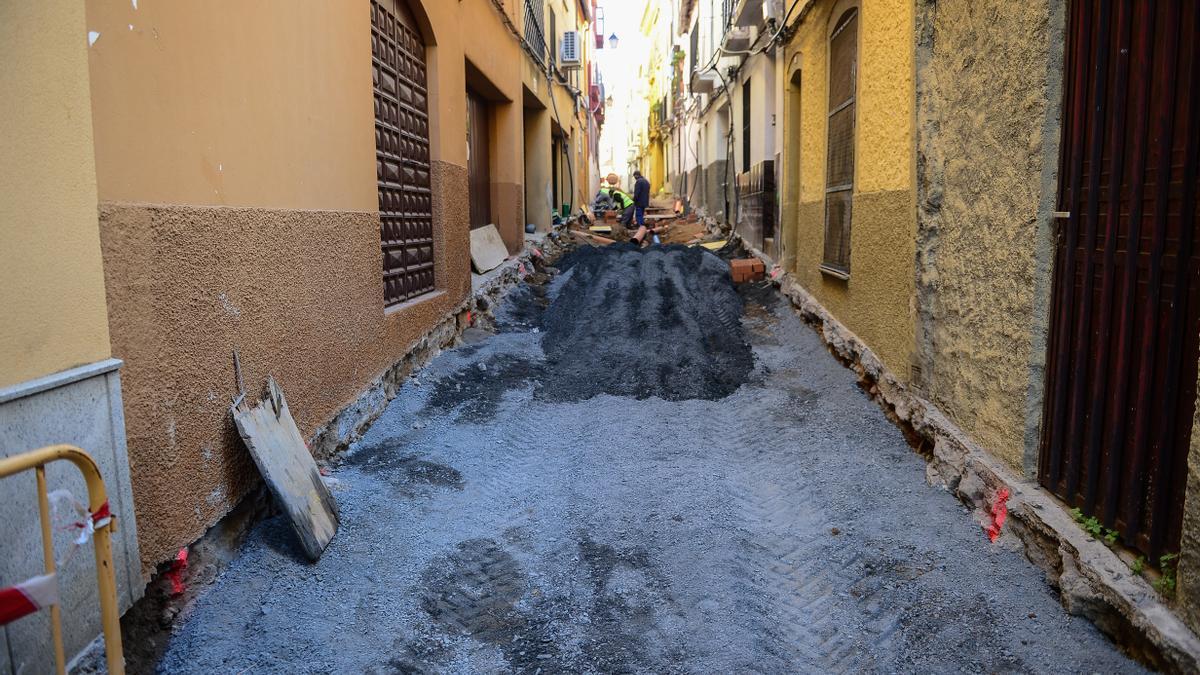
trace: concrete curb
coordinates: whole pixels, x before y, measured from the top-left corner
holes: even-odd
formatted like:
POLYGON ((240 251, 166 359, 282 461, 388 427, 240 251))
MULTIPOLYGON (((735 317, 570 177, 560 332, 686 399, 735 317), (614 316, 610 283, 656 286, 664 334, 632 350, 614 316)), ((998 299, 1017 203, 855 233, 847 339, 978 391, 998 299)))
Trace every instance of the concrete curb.
MULTIPOLYGON (((928 461, 927 476, 930 483, 947 489, 982 516, 987 513, 1001 488, 1009 490, 1008 519, 998 544, 1023 549, 1025 556, 1045 573, 1048 582, 1060 592, 1063 605, 1071 614, 1088 618, 1129 655, 1158 670, 1183 673, 1200 672, 1200 640, 1163 601, 1146 580, 1134 574, 1118 554, 1080 528, 1063 506, 1034 482, 1019 477, 973 440, 934 405, 909 389, 893 375, 863 341, 839 321, 788 273, 779 273, 770 278, 806 322, 818 332, 832 354, 857 373, 865 388, 928 461)), ((774 262, 759 250, 746 247, 770 269, 774 262)), ((741 240, 736 233, 728 238, 741 240)))

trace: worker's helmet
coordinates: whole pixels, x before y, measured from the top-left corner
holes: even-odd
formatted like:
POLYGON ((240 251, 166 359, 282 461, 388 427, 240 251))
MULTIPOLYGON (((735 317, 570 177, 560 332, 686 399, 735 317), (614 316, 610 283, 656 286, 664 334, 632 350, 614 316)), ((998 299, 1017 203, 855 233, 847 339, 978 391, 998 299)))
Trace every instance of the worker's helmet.
POLYGON ((619 182, 619 176, 614 173, 610 173, 607 177, 607 182, 611 185, 617 185, 619 182))

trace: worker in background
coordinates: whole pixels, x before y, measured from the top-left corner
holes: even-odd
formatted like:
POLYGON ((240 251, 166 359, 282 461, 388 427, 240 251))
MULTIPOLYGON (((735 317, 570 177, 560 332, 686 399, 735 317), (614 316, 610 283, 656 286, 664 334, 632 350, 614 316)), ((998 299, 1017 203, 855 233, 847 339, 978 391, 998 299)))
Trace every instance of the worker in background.
POLYGON ((635 180, 634 187, 633 197, 635 205, 637 225, 640 227, 645 225, 645 216, 650 200, 650 183, 640 172, 635 170, 633 176, 635 180))
POLYGON ((619 219, 620 224, 626 227, 630 227, 635 217, 635 204, 633 199, 627 194, 611 183, 610 182, 609 194, 616 209, 621 210, 621 215, 619 219))
POLYGON ((655 244, 659 242, 656 228, 646 228, 645 223, 645 214, 649 205, 650 193, 650 183, 639 171, 635 171, 633 175, 635 180, 633 197, 638 229, 631 239, 632 243, 638 246, 642 245, 648 235, 653 235, 655 244))
POLYGON ((593 202, 593 211, 597 214, 601 214, 614 208, 614 204, 612 199, 609 184, 602 180, 598 191, 593 202))

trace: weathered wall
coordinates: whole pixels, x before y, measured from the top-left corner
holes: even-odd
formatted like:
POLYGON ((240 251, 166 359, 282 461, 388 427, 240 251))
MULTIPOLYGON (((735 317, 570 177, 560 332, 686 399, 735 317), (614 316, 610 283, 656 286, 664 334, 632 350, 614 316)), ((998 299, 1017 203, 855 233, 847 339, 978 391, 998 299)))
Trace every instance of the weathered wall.
POLYGON ((1063 27, 1062 3, 1054 0, 1014 3, 1001 0, 924 0, 918 3, 918 179, 919 183, 918 356, 925 394, 976 440, 1017 469, 1033 470, 1036 452, 1051 247, 1049 229, 1058 145, 1057 125, 1063 27))
POLYGON ((88 83, 88 36, 82 5, 68 0, 48 0, 44 2, 0 2, 0 104, 0 252, 0 388, 109 357, 110 350, 96 214, 96 180, 88 83))
MULTIPOLYGON (((306 437, 333 418, 469 292, 465 107, 467 40, 513 39, 488 0, 411 3, 428 44, 437 293, 384 311, 377 204, 369 3, 295 5, 278 0, 262 3, 184 1, 125 3, 90 1, 87 28, 100 33, 90 60, 104 271, 114 354, 127 361, 123 376, 131 468, 142 558, 147 570, 199 536, 231 509, 258 477, 228 415, 234 384, 232 352, 238 350, 249 395, 256 396, 268 374, 280 380, 306 437), (469 12, 475 31, 463 32, 469 12)), ((520 198, 506 196, 495 203, 509 239, 516 239, 520 198)), ((497 61, 480 69, 519 93, 515 64, 497 61)), ((498 163, 497 191, 502 192, 520 170, 498 163)), ((496 141, 501 150, 521 147, 508 133, 496 141)), ((497 120, 519 126, 520 114, 500 114, 497 120)), ((475 44, 479 62, 488 46, 475 44)))
MULTIPOLYGON (((724 187, 727 177, 732 184, 733 180, 733 175, 726 176, 728 162, 722 159, 717 159, 703 169, 703 183, 701 187, 704 195, 703 204, 705 215, 723 223, 725 216, 725 210, 726 192, 724 187)), ((732 211, 732 195, 730 194, 730 208, 732 211)))
POLYGON ((114 352, 127 360, 123 375, 129 449, 143 560, 149 565, 164 559, 180 546, 193 541, 235 504, 259 478, 227 412, 237 388, 231 352, 238 350, 248 394, 255 397, 269 374, 282 384, 302 434, 308 438, 468 293, 466 174, 462 167, 437 161, 435 168, 437 266, 449 281, 435 297, 385 313, 379 274, 378 220, 375 213, 106 203, 100 213, 114 352))
POLYGON ((1200 634, 1200 396, 1198 398, 1193 420, 1188 459, 1188 470, 1180 555, 1178 562, 1178 585, 1177 598, 1179 613, 1184 622, 1194 631, 1200 634))
POLYGON ((791 243, 795 278, 875 351, 894 374, 907 375, 913 349, 914 315, 915 198, 913 168, 914 52, 912 4, 901 0, 867 3, 860 9, 854 202, 851 235, 851 279, 845 282, 819 272, 823 256, 826 145, 828 40, 830 26, 851 4, 823 2, 815 6, 781 55, 784 63, 802 62, 798 107, 789 107, 787 143, 797 142, 792 134, 799 133, 798 162, 792 162, 780 180, 786 185, 798 181, 799 189, 786 196, 781 222, 784 244, 791 243))

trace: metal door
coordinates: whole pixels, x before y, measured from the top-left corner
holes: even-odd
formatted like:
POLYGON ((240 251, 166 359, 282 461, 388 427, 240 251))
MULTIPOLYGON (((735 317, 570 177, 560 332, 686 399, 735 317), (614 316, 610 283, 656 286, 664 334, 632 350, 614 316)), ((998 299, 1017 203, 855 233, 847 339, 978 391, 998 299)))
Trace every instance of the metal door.
POLYGON ((492 223, 490 207, 490 161, 489 146, 490 142, 488 114, 486 101, 473 92, 468 91, 467 98, 468 162, 470 225, 472 229, 480 228, 492 223))
POLYGON ((1040 471, 1041 484, 1117 531, 1124 542, 1153 556, 1178 549, 1190 432, 1195 402, 1200 318, 1200 267, 1195 239, 1199 224, 1196 209, 1200 91, 1198 44, 1199 3, 1182 0, 1122 1, 1081 0, 1071 3, 1066 69, 1059 181, 1059 215, 1040 471))
POLYGON ((371 30, 378 188, 385 305, 394 305, 435 290, 434 252, 425 45, 415 21, 402 0, 378 0, 371 3, 371 30))

